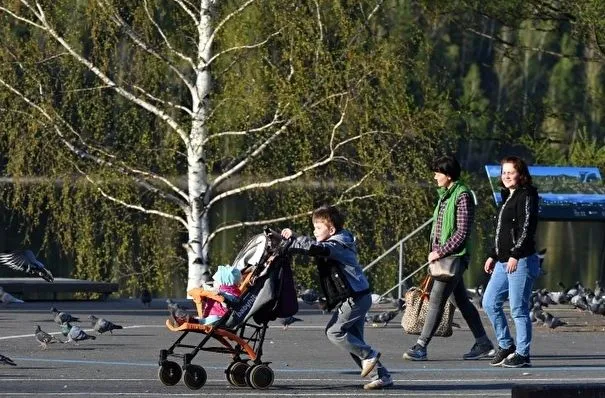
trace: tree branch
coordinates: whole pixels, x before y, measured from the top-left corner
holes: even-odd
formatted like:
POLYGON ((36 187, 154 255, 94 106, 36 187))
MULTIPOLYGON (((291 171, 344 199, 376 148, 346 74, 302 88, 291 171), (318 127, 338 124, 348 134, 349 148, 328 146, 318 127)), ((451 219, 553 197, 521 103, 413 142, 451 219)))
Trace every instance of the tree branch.
POLYGON ((75 59, 98 77, 102 81, 107 85, 112 87, 115 91, 126 99, 136 104, 150 112, 165 122, 176 132, 177 132, 186 145, 190 142, 187 133, 181 129, 177 122, 162 110, 151 104, 143 100, 119 85, 110 78, 91 62, 75 51, 49 24, 39 3, 36 3, 38 11, 33 9, 27 0, 21 0, 19 1, 32 11, 42 25, 33 24, 46 32, 66 50, 75 59))
POLYGON ((336 150, 342 146, 353 141, 368 135, 377 133, 377 131, 366 132, 349 138, 338 143, 334 144, 334 139, 335 133, 343 122, 346 112, 346 102, 339 119, 335 124, 332 129, 329 147, 330 147, 330 152, 325 158, 307 166, 292 174, 275 179, 270 181, 254 183, 228 190, 214 197, 208 202, 207 207, 210 207, 217 202, 227 197, 254 189, 270 187, 281 183, 291 181, 314 169, 321 167, 339 158, 346 159, 335 154, 336 150))
POLYGON ((173 103, 174 102, 164 100, 160 98, 158 98, 154 96, 143 88, 139 86, 133 84, 133 88, 137 90, 151 100, 160 103, 160 104, 169 106, 183 111, 189 115, 189 116, 193 116, 193 112, 189 109, 181 105, 173 103))
POLYGON ((260 42, 254 44, 237 46, 226 49, 217 53, 213 56, 205 63, 205 68, 212 64, 213 61, 217 59, 221 56, 228 53, 245 49, 252 49, 260 47, 267 43, 271 38, 280 34, 283 29, 278 30, 278 31, 271 34, 264 40, 260 42))
MULTIPOLYGON (((116 11, 107 10, 111 15, 111 19, 115 22, 117 26, 121 27, 132 40, 136 44, 143 50, 156 58, 161 60, 167 64, 168 66, 188 88, 193 93, 193 86, 180 70, 167 59, 156 51, 149 45, 143 41, 130 25, 125 22, 116 11)), ((193 70, 194 67, 193 60, 176 51, 172 50, 178 57, 187 61, 193 70)), ((106 0, 97 0, 98 4, 103 8, 103 1, 108 9, 114 7, 106 0)))
POLYGON ((77 170, 81 174, 92 184, 93 184, 102 196, 109 200, 119 204, 127 208, 136 210, 143 213, 157 215, 166 218, 178 221, 186 228, 188 228, 187 221, 181 217, 176 216, 171 214, 156 210, 146 208, 140 205, 133 205, 106 193, 101 187, 99 183, 92 179, 88 174, 84 172, 76 165, 74 165, 77 170))
POLYGON ((540 48, 521 45, 508 41, 496 35, 493 35, 478 31, 472 28, 467 27, 466 30, 474 34, 488 39, 508 47, 522 50, 536 52, 554 56, 560 58, 578 59, 583 61, 590 62, 602 62, 602 60, 594 57, 589 57, 574 55, 569 55, 547 50, 540 48))
MULTIPOLYGON (((296 219, 302 217, 309 216, 313 213, 313 209, 309 211, 292 215, 268 219, 252 221, 243 221, 218 227, 208 236, 204 245, 208 245, 216 236, 218 234, 225 231, 237 228, 252 226, 263 226, 296 219)), ((342 199, 342 195, 332 206, 337 206, 346 203, 351 203, 358 200, 363 200, 379 196, 375 194, 370 194, 362 196, 358 196, 346 199, 342 199)))
POLYGON ((196 26, 199 25, 200 21, 196 18, 196 13, 199 13, 199 11, 195 6, 195 5, 188 1, 178 0, 172 0, 176 3, 185 11, 185 13, 189 15, 193 22, 196 26), (189 7, 193 8, 193 12, 190 8, 189 7))
MULTIPOLYGON (((164 33, 162 29, 157 23, 153 17, 148 7, 148 1, 144 0, 144 5, 145 11, 149 20, 156 29, 156 30, 163 40, 168 49, 179 58, 187 62, 193 69, 193 60, 174 48, 171 44, 167 37, 164 33)), ((184 77, 181 78, 184 79, 184 77)))
POLYGON ((246 130, 238 131, 226 131, 218 133, 211 135, 203 140, 201 145, 204 146, 209 140, 218 138, 226 136, 236 136, 247 135, 250 133, 254 133, 263 131, 268 129, 272 127, 280 121, 279 117, 280 115, 279 105, 273 117, 272 121, 262 126, 246 130))
MULTIPOLYGON (((242 4, 239 8, 225 16, 216 26, 213 31, 210 35, 208 40, 205 45, 205 46, 202 50, 204 53, 213 43, 215 38, 218 33, 227 22, 245 10, 249 6, 257 0, 249 0, 242 4)), ((204 10, 201 11, 204 12, 204 10)))
MULTIPOLYGON (((138 175, 151 179, 160 181, 170 187, 173 191, 184 199, 184 201, 179 199, 173 195, 169 195, 143 180, 135 178, 135 181, 148 190, 157 194, 167 200, 174 203, 185 210, 188 199, 188 195, 173 184, 166 178, 157 174, 136 169, 127 165, 123 161, 119 165, 111 161, 95 156, 86 150, 78 147, 72 143, 65 135, 55 121, 55 119, 45 110, 7 82, 0 78, 0 84, 7 88, 27 104, 39 112, 51 125, 63 143, 72 153, 81 158, 85 158, 103 166, 111 168, 123 174, 138 175)), ((110 158, 116 157, 86 143, 84 139, 75 130, 70 124, 58 115, 56 115, 60 122, 67 127, 73 134, 77 136, 83 146, 91 148, 110 158)))

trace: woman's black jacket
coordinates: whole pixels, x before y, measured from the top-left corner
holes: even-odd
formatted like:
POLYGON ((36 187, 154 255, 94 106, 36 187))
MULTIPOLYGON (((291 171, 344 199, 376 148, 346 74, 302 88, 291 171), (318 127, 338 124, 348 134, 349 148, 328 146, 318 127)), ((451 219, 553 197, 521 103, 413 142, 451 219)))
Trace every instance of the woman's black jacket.
POLYGON ((504 189, 501 191, 502 197, 502 203, 499 209, 496 221, 495 245, 492 250, 489 256, 501 262, 507 262, 510 257, 517 259, 526 257, 536 252, 535 241, 535 235, 537 226, 539 199, 537 189, 530 185, 516 188, 511 195, 509 189, 504 189))

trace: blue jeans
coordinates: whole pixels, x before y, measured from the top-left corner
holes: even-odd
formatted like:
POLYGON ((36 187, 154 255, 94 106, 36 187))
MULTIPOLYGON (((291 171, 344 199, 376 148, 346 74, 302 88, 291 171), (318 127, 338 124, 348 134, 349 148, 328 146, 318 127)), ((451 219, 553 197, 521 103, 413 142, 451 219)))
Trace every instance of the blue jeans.
POLYGON ((483 296, 483 307, 494 328, 498 344, 502 349, 510 348, 514 342, 509 329, 503 307, 504 301, 509 298, 511 315, 514 321, 516 332, 516 352, 524 356, 529 356, 532 336, 532 325, 529 314, 529 302, 534 281, 538 275, 540 267, 538 255, 533 255, 518 260, 517 269, 511 273, 506 271, 507 262, 496 262, 494 269, 483 296))

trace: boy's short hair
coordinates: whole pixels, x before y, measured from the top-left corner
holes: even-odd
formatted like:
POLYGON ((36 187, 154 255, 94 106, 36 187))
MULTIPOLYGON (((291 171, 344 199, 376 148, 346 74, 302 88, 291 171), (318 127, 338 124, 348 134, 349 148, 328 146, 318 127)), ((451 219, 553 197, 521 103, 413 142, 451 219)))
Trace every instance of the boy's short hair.
POLYGON ((432 171, 441 173, 449 176, 452 180, 457 181, 460 177, 461 171, 461 167, 457 160, 454 156, 443 156, 434 160, 432 167, 432 171))
POLYGON ((326 205, 322 205, 313 211, 312 218, 313 221, 322 221, 333 226, 337 232, 343 228, 344 224, 344 217, 335 206, 326 205))

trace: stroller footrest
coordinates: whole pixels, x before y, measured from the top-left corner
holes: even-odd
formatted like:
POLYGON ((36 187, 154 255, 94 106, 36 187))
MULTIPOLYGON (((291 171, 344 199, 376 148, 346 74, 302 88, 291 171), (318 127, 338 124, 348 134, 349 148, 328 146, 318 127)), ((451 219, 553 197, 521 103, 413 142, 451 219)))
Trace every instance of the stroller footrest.
POLYGON ((173 325, 168 318, 165 323, 168 329, 172 331, 186 331, 204 333, 208 333, 212 329, 212 325, 205 325, 198 323, 185 322, 180 325, 173 325))

